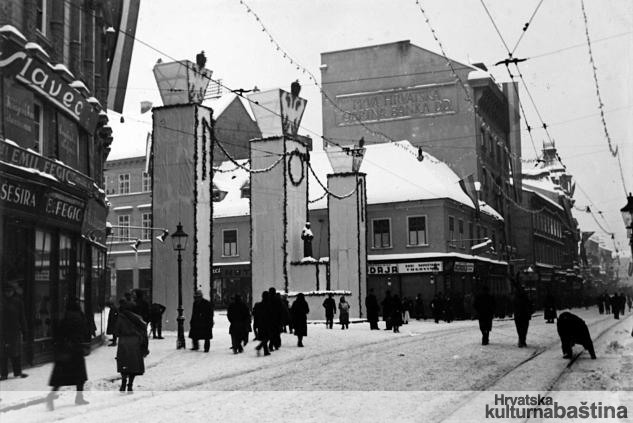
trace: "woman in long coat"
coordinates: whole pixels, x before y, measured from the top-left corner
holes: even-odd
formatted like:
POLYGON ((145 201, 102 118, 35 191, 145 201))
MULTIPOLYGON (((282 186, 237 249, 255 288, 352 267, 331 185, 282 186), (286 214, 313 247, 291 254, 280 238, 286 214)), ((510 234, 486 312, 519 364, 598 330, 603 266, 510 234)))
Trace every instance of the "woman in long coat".
POLYGON ((108 346, 116 346, 117 342, 117 337, 115 333, 114 334, 114 329, 118 315, 118 309, 115 302, 115 298, 112 298, 109 305, 109 310, 107 322, 106 333, 108 335, 112 335, 112 339, 108 346))
POLYGON ((243 352, 242 342, 244 342, 244 346, 248 341, 248 335, 250 328, 250 313, 248 308, 242 300, 240 295, 236 294, 233 301, 229 306, 227 310, 227 318, 230 323, 229 332, 231 336, 233 354, 237 354, 243 352))
POLYGON ((349 316, 350 304, 346 301, 344 296, 343 295, 340 299, 338 307, 340 312, 339 313, 339 323, 340 323, 342 327, 341 329, 349 329, 349 316))
POLYGON ((391 313, 391 318, 392 328, 394 333, 399 333, 399 328, 402 324, 402 303, 398 295, 394 295, 392 299, 391 306, 392 308, 391 313))
POLYGON ((66 306, 66 312, 55 333, 55 358, 54 367, 48 384, 53 388, 47 399, 47 406, 50 411, 54 409, 53 399, 60 386, 75 386, 77 391, 75 401, 77 405, 89 404, 83 397, 83 388, 87 378, 87 374, 84 356, 84 348, 83 344, 89 342, 89 330, 87 320, 81 309, 78 298, 70 298, 66 306))
POLYGON ((122 376, 121 392, 126 391, 133 392, 133 383, 136 376, 144 374, 144 359, 149 353, 148 346, 147 323, 137 314, 132 311, 134 305, 124 300, 120 305, 119 310, 119 315, 115 327, 115 332, 119 338, 116 360, 117 360, 117 370, 122 376))
POLYGON ((296 299, 293 303, 290 310, 291 317, 293 325, 294 334, 298 337, 298 342, 297 346, 302 347, 304 346, 302 342, 303 337, 307 335, 307 315, 309 312, 309 307, 305 299, 304 294, 299 293, 296 299))
POLYGON ((191 338, 193 343, 192 350, 199 350, 199 340, 204 340, 204 351, 209 353, 210 345, 210 341, 213 337, 214 313, 213 304, 204 298, 201 290, 197 290, 194 295, 194 300, 190 322, 190 327, 189 338, 191 338))

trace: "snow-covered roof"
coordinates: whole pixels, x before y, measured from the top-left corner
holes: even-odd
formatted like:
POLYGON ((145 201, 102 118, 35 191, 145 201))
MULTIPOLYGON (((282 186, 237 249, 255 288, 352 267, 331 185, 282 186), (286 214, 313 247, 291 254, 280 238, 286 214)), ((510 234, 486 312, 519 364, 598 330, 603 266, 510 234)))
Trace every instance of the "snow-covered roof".
POLYGON ((496 219, 501 221, 505 221, 504 220, 503 216, 499 213, 492 207, 483 201, 481 199, 479 202, 480 207, 480 211, 491 216, 496 219))
POLYGON ((557 196, 561 193, 559 187, 551 179, 548 174, 548 176, 541 178, 537 179, 525 178, 522 181, 523 187, 528 186, 527 187, 542 193, 546 193, 551 194, 557 196))
POLYGON ((151 113, 139 115, 131 115, 125 114, 123 124, 121 121, 121 114, 108 109, 107 113, 109 120, 108 124, 112 129, 113 141, 111 147, 111 151, 107 160, 114 160, 126 158, 145 156, 146 152, 146 143, 148 134, 152 131, 152 117, 151 113))
POLYGON ((554 201, 550 198, 545 195, 542 194, 537 191, 529 189, 523 187, 523 191, 532 193, 537 196, 559 209, 564 211, 564 209, 561 205, 554 201))
MULTIPOLYGON (((417 150, 407 140, 394 143, 375 144, 367 146, 365 156, 359 171, 366 174, 367 200, 368 204, 376 204, 448 198, 474 209, 473 201, 464 193, 459 184, 460 178, 444 163, 425 152, 423 162, 417 161, 417 150)), ((219 172, 214 173, 214 183, 219 190, 227 192, 226 196, 222 201, 214 203, 214 217, 242 216, 250 214, 249 199, 241 197, 241 189, 250 179, 247 171, 226 160, 219 166, 219 172)), ((326 186, 327 175, 333 172, 325 152, 321 150, 310 153, 310 163, 320 181, 326 186)), ((309 204, 309 209, 323 209, 327 207, 327 197, 318 183, 310 181, 308 200, 319 200, 309 204)), ((502 216, 487 204, 482 203, 482 212, 502 221, 502 216)), ((248 166, 247 160, 238 160, 239 164, 248 166)), ((347 191, 333 194, 346 195, 347 191)))
POLYGON ((251 108, 246 99, 236 94, 231 92, 223 95, 220 97, 215 99, 205 100, 201 105, 212 108, 214 112, 213 115, 214 119, 217 119, 230 105, 236 98, 240 101, 249 115, 253 121, 255 121, 255 117, 252 112, 251 108))

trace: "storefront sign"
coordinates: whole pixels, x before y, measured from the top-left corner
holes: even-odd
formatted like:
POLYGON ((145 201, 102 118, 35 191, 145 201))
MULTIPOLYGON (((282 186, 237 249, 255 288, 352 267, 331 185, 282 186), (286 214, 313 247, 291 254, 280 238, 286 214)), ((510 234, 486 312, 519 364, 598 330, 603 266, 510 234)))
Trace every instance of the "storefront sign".
POLYGON ((454 264, 454 272, 463 273, 473 273, 474 271, 474 263, 456 261, 454 264))
POLYGON ((90 133, 94 132, 98 119, 98 113, 81 93, 67 84, 61 77, 57 75, 50 65, 33 56, 11 43, 6 41, 2 43, 3 58, 0 62, 0 66, 5 76, 13 76, 29 88, 44 96, 75 120, 90 133))
POLYGON ((83 220, 84 206, 83 202, 81 202, 72 198, 56 192, 51 192, 47 194, 45 210, 46 214, 55 218, 66 221, 73 224, 81 224, 83 220))
POLYGON ((0 175, 0 203, 4 207, 22 210, 33 211, 37 211, 38 207, 38 199, 41 199, 41 194, 38 187, 28 184, 29 185, 4 178, 0 175))
POLYGON ((32 147, 38 138, 39 134, 35 134, 34 115, 34 97, 32 92, 10 79, 4 79, 4 100, 3 104, 5 132, 5 136, 10 139, 17 140, 24 140, 29 143, 26 147, 32 147))
POLYGON ((414 273, 424 273, 441 272, 443 269, 443 264, 440 260, 435 262, 421 262, 409 263, 387 264, 368 264, 368 271, 369 275, 395 274, 414 273))
POLYGON ((435 84, 419 86, 402 89, 393 89, 376 91, 367 93, 348 94, 336 96, 336 100, 338 107, 336 113, 336 124, 339 126, 356 125, 361 123, 409 119, 452 114, 457 113, 457 86, 454 82, 446 84, 435 84))
POLYGON ((434 262, 428 262, 406 263, 402 263, 398 264, 399 272, 402 273, 428 273, 439 272, 443 271, 443 262, 439 261, 434 262))
POLYGON ((250 266, 240 265, 233 266, 213 266, 213 274, 222 277, 226 278, 251 277, 251 271, 250 266))
POLYGON ((398 274, 398 265, 394 264, 369 264, 368 267, 369 275, 393 274, 398 274))
POLYGON ((62 164, 7 142, 0 140, 0 161, 15 165, 38 170, 49 175, 53 176, 61 182, 82 188, 88 192, 94 191, 93 181, 86 176, 62 164))
POLYGON ((79 146, 79 131, 77 125, 72 121, 59 114, 57 116, 57 139, 59 159, 71 168, 78 168, 79 146))

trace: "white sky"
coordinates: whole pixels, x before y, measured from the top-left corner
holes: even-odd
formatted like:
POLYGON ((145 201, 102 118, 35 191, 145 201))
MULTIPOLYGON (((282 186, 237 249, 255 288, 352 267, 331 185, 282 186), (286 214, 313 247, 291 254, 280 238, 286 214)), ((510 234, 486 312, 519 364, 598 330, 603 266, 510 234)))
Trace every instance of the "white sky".
MULTIPOLYGON (((544 0, 533 21, 516 51, 515 57, 532 57, 520 67, 540 114, 557 146, 561 157, 582 190, 576 189, 576 205, 602 211, 606 222, 596 214, 604 229, 615 232, 620 249, 628 251, 628 242, 619 210, 626 200, 616 160, 611 157, 600 119, 595 87, 587 48, 580 0, 544 0)), ((284 58, 239 0, 142 0, 136 38, 165 53, 161 54, 140 43, 135 44, 126 102, 125 113, 138 114, 140 100, 160 101, 151 69, 159 56, 164 61, 187 59, 195 61, 195 54, 205 49, 208 68, 229 87, 249 89, 256 85, 261 89, 288 88, 297 77, 303 84, 302 96, 308 99, 302 132, 315 138, 322 133, 320 92, 306 77, 284 58)), ((439 49, 414 0, 247 0, 248 4, 283 48, 295 59, 319 78, 320 52, 405 40, 438 53, 439 49)), ((619 146, 627 190, 633 190, 633 91, 632 77, 633 49, 633 4, 630 0, 586 0, 585 4, 607 124, 612 141, 619 146)), ((465 62, 483 62, 492 68, 494 63, 507 57, 507 53, 479 0, 421 0, 449 57, 465 62)), ((540 0, 484 0, 511 50, 540 0)), ((521 87, 521 96, 531 127, 541 127, 541 122, 525 90, 521 87)), ((529 137, 523 132, 523 157, 534 158, 535 154, 529 137)), ((499 82, 510 80, 503 66, 490 69, 499 82)), ((545 134, 541 128, 532 132, 539 154, 545 134)))

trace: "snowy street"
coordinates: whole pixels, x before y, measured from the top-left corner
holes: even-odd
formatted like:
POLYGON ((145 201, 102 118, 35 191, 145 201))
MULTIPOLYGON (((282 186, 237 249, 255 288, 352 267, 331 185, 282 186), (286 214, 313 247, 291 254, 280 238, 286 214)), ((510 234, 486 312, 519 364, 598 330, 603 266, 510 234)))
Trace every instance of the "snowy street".
MULTIPOLYGON (((10 379, 0 384, 2 421, 39 422, 55 420, 82 421, 89 417, 89 421, 169 421, 191 413, 199 421, 239 421, 260 416, 266 421, 283 414, 283 421, 322 421, 327 418, 342 421, 353 414, 361 421, 379 421, 389 417, 394 421, 438 421, 446 418, 463 421, 469 402, 475 400, 480 391, 617 390, 631 390, 633 377, 633 343, 630 314, 617 321, 610 315, 601 315, 594 309, 572 310, 589 324, 598 359, 592 361, 585 352, 567 369, 568 360, 563 360, 555 325, 545 323, 541 314, 534 315, 527 338, 528 348, 519 349, 513 320, 495 320, 489 346, 481 346, 477 321, 461 321, 450 323, 412 320, 398 335, 386 330, 370 331, 367 323, 351 324, 349 330, 328 330, 321 324, 309 325, 305 348, 297 348, 295 336, 284 334, 282 348, 268 357, 256 355, 252 341, 241 355, 232 355, 226 317, 217 313, 211 352, 175 351, 175 333, 168 333, 164 340, 151 340, 146 374, 138 378, 133 395, 120 395, 118 391, 119 378, 116 372, 115 348, 103 346, 86 358, 90 381, 86 384, 88 406, 74 406, 74 392, 62 390, 54 412, 46 411, 43 401, 52 364, 31 368, 27 379, 10 379)), ((578 355, 583 348, 575 345, 573 354, 578 355)))

